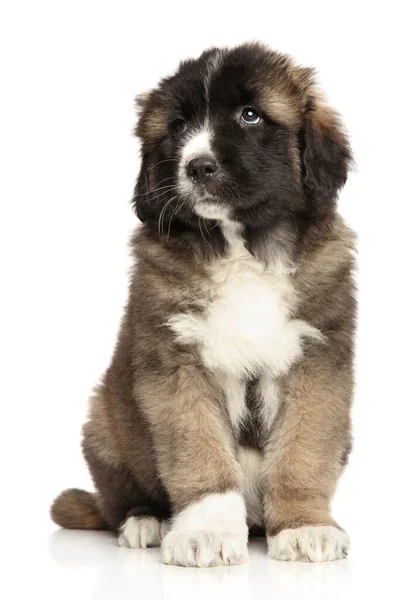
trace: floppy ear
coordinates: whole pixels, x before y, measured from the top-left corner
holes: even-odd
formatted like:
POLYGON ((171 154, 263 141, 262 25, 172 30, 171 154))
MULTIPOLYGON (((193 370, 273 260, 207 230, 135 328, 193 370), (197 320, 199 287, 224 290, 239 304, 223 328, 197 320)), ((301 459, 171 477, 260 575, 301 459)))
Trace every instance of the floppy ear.
POLYGON ((140 221, 144 223, 158 217, 155 213, 154 203, 151 202, 148 194, 149 188, 148 176, 146 169, 146 164, 148 164, 147 155, 145 145, 148 138, 148 130, 149 126, 147 120, 147 116, 149 109, 152 91, 148 91, 137 96, 135 102, 138 116, 138 120, 135 129, 135 134, 141 139, 142 149, 141 153, 142 159, 140 170, 135 187, 133 199, 133 204, 135 212, 140 221))
POLYGON ((318 95, 309 94, 304 120, 302 136, 302 153, 303 181, 306 193, 321 209, 327 208, 336 200, 338 191, 345 184, 348 172, 352 163, 352 156, 348 139, 339 117, 333 110, 326 106, 318 95))

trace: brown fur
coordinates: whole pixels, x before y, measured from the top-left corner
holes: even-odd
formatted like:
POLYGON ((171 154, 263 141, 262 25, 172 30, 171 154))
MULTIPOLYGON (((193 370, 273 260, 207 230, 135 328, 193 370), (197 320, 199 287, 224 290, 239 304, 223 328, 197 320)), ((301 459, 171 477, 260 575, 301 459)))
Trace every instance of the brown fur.
MULTIPOLYGON (((309 99, 312 87, 315 86, 315 73, 313 69, 309 68, 297 67, 290 58, 276 54, 274 64, 274 70, 272 70, 267 82, 263 84, 260 90, 262 97, 262 101, 266 111, 276 121, 296 130, 300 127, 302 115, 306 112, 309 99)), ((260 79, 255 85, 260 87, 260 79)))
MULTIPOLYGON (((145 116, 147 117, 139 120, 135 132, 137 136, 143 139, 148 140, 156 139, 165 132, 168 115, 163 105, 158 104, 153 106, 151 111, 145 116)), ((136 97, 136 104, 139 114, 144 114, 147 108, 151 92, 147 92, 136 97)))

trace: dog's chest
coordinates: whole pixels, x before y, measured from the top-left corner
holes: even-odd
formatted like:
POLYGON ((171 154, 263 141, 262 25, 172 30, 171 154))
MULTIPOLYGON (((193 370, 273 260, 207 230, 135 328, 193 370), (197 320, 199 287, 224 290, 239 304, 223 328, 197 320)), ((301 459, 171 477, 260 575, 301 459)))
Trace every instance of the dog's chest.
POLYGON ((242 246, 235 248, 227 257, 215 261, 210 269, 204 303, 204 311, 199 315, 184 313, 177 314, 169 320, 169 325, 181 343, 194 344, 198 347, 205 366, 214 371, 231 375, 236 378, 244 378, 266 370, 274 376, 284 373, 301 353, 301 338, 309 333, 310 328, 306 323, 292 318, 296 297, 291 280, 290 270, 280 263, 268 269, 242 246))

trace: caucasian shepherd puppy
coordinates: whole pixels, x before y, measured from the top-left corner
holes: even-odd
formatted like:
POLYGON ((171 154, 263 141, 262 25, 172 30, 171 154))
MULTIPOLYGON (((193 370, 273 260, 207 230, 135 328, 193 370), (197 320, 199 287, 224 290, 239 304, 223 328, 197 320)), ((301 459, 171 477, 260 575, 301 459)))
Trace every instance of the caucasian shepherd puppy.
POLYGON ((164 563, 187 566, 229 565, 246 561, 248 530, 266 533, 268 557, 283 560, 322 561, 346 557, 349 537, 330 515, 330 502, 351 448, 350 417, 355 309, 353 272, 353 235, 336 211, 337 192, 345 184, 352 154, 338 115, 325 104, 316 88, 313 69, 295 66, 291 59, 256 43, 233 48, 208 50, 197 59, 182 62, 177 72, 138 99, 139 117, 136 132, 142 142, 142 163, 133 201, 141 225, 135 231, 132 244, 135 261, 129 297, 112 362, 91 402, 89 419, 84 427, 83 452, 97 491, 93 494, 74 489, 63 492, 52 505, 52 519, 63 527, 114 530, 122 547, 138 548, 160 545, 164 563))

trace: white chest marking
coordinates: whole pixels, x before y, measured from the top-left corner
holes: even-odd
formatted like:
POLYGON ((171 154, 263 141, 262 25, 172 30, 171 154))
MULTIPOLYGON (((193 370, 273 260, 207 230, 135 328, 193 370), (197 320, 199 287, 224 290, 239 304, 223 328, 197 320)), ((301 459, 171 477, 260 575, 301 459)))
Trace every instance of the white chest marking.
POLYGON ((321 338, 319 331, 305 322, 291 317, 296 304, 296 294, 291 281, 291 270, 283 260, 277 260, 268 269, 248 252, 244 245, 238 224, 227 221, 222 227, 229 246, 228 256, 216 260, 210 268, 208 285, 205 291, 205 298, 211 298, 202 315, 180 313, 170 318, 168 324, 174 332, 179 343, 198 345, 204 365, 214 372, 222 372, 240 380, 266 370, 271 376, 277 376, 288 371, 293 362, 302 355, 301 341, 305 337, 321 338))

